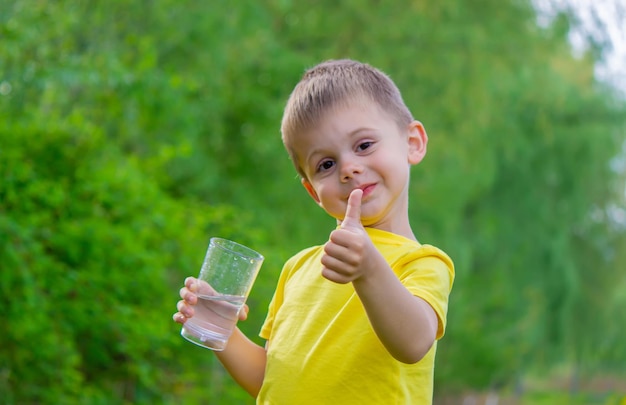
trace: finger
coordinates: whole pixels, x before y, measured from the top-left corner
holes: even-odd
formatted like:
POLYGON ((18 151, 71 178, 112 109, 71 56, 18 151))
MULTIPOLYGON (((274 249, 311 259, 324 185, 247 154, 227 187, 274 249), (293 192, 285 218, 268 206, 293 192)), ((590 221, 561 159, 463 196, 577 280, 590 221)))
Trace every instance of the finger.
POLYGON ((185 316, 187 318, 193 317, 195 311, 193 307, 193 306, 188 305, 184 300, 180 300, 177 304, 177 308, 178 312, 185 316))
POLYGON ((187 319, 184 315, 179 312, 178 312, 173 315, 173 320, 178 323, 183 324, 185 323, 187 319))
POLYGON ((180 289, 179 293, 180 297, 184 300, 189 304, 194 305, 197 303, 197 295, 189 291, 189 289, 185 287, 184 287, 180 289))
POLYGON ((192 277, 186 277, 184 285, 191 291, 195 291, 196 285, 196 278, 192 277))
POLYGON ((346 284, 352 281, 352 278, 343 274, 337 272, 330 269, 326 267, 325 266, 322 270, 322 276, 328 280, 339 284, 346 284))
POLYGON ((246 320, 248 315, 249 309, 248 305, 246 304, 245 303, 239 311, 238 315, 238 319, 242 321, 246 320))
POLYGON ((324 267, 330 270, 338 273, 347 275, 354 272, 354 265, 350 258, 344 259, 325 254, 322 257, 320 261, 324 267))
POLYGON ((205 281, 203 280, 198 279, 194 280, 197 281, 193 285, 193 289, 191 290, 194 294, 198 295, 202 295, 209 296, 216 295, 217 293, 213 287, 205 281))
POLYGON ((360 217, 361 215, 361 204, 363 192, 361 189, 356 189, 351 192, 349 197, 345 216, 343 222, 342 220, 341 228, 361 228, 362 226, 360 217))
POLYGON ((324 254, 321 259, 321 260, 324 265, 326 260, 332 260, 337 262, 337 264, 344 264, 348 266, 354 266, 358 265, 359 259, 358 252, 355 248, 350 246, 351 239, 355 239, 354 236, 345 230, 343 230, 343 233, 339 234, 338 231, 334 231, 335 233, 331 234, 331 241, 325 244, 323 248, 324 254))

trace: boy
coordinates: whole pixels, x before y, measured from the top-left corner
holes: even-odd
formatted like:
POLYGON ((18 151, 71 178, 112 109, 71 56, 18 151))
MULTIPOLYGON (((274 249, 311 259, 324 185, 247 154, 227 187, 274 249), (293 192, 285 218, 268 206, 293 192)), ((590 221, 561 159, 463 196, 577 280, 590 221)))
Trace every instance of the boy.
MULTIPOLYGON (((283 141, 307 192, 338 224, 325 245, 308 248, 288 260, 283 269, 260 336, 267 340, 265 349, 247 339, 239 329, 234 332, 225 351, 215 353, 233 378, 262 404, 432 404, 435 344, 445 331, 448 298, 454 278, 454 265, 445 253, 435 247, 418 243, 408 219, 408 191, 410 166, 420 163, 425 155, 428 137, 421 123, 413 119, 394 83, 383 73, 368 65, 349 60, 326 61, 307 71, 290 96, 285 109, 281 127, 283 141)), ((197 298, 193 290, 194 278, 188 278, 181 290, 175 321, 183 324, 191 315, 197 298)))

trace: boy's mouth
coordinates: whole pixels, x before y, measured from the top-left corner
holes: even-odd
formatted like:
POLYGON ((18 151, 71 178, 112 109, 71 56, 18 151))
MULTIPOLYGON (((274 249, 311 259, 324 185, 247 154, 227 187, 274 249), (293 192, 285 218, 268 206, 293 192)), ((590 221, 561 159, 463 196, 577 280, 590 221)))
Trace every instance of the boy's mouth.
POLYGON ((375 182, 370 184, 367 184, 357 187, 363 191, 363 195, 362 198, 364 199, 370 195, 371 195, 374 190, 376 186, 375 182))

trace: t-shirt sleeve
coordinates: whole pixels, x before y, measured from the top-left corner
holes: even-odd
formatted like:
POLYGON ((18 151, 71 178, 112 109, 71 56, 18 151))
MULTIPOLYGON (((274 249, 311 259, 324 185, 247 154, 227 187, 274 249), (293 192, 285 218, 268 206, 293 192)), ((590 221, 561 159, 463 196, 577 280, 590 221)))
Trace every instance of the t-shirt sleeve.
POLYGON ((434 247, 427 245, 423 245, 418 251, 408 254, 403 261, 401 273, 399 276, 402 283, 412 294, 425 300, 434 310, 438 318, 438 328, 436 338, 439 339, 444 335, 447 321, 447 314, 449 297, 455 274, 453 262, 444 252, 434 247))
POLYGON ((280 274, 276 289, 268 307, 268 313, 259 333, 260 337, 266 340, 270 339, 276 315, 283 303, 285 287, 293 272, 297 270, 299 261, 315 248, 309 248, 300 252, 286 261, 280 274))
POLYGON ((284 276, 286 273, 284 268, 279 278, 277 286, 268 308, 268 312, 265 320, 261 328, 259 335, 262 339, 268 340, 270 339, 276 313, 282 304, 283 300, 283 294, 285 282, 285 278, 284 276))

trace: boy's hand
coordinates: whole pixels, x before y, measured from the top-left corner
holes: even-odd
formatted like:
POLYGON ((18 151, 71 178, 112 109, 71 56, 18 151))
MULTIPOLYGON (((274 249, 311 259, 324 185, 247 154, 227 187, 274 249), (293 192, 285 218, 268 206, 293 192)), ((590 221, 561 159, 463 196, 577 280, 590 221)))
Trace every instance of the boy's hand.
POLYGON ((361 202, 363 191, 355 188, 350 194, 345 217, 341 224, 339 229, 334 230, 330 235, 330 240, 326 243, 321 261, 323 265, 322 276, 331 281, 343 284, 351 282, 363 276, 368 269, 368 264, 372 263, 370 255, 378 253, 371 241, 360 220, 361 210, 361 202))
MULTIPOLYGON (((185 286, 179 290, 179 294, 182 299, 177 304, 177 311, 173 316, 173 320, 178 323, 183 324, 190 318, 194 316, 195 310, 195 306, 198 300, 197 296, 198 294, 211 295, 215 295, 215 290, 207 283, 192 277, 187 277, 185 280, 185 286)), ((246 320, 249 310, 247 304, 240 309, 238 317, 239 320, 246 320)))

